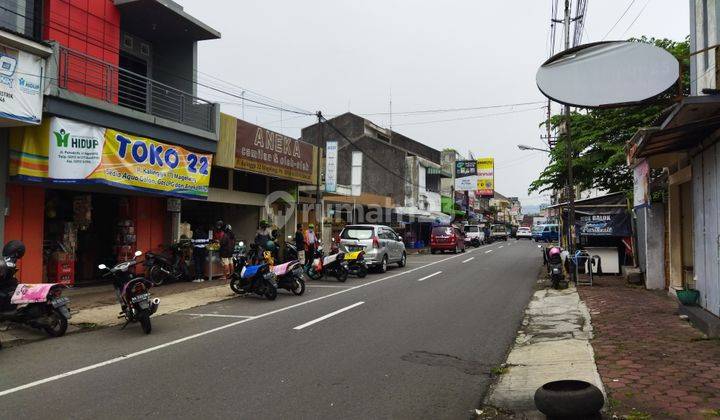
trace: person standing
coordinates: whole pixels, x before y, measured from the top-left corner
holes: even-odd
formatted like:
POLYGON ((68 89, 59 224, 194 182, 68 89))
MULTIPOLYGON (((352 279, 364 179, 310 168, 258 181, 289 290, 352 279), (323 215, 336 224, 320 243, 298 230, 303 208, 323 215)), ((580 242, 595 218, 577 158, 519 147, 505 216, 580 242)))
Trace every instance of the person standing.
POLYGON ((300 263, 304 265, 305 257, 305 244, 304 235, 302 229, 302 224, 298 223, 296 231, 294 237, 295 244, 297 252, 297 258, 300 263))
POLYGON ((314 229, 314 224, 309 224, 308 228, 305 232, 304 240, 305 244, 306 256, 306 265, 308 265, 312 262, 315 257, 317 248, 317 243, 318 241, 314 229))
POLYGON ((223 228, 223 233, 222 238, 220 241, 220 247, 219 252, 223 267, 226 280, 230 280, 233 270, 233 264, 232 260, 235 244, 235 236, 230 225, 225 225, 223 228))
POLYGON ((195 278, 193 282, 204 282, 204 270, 207 253, 207 246, 209 242, 209 238, 208 231, 199 225, 195 230, 194 229, 192 242, 193 246, 193 251, 192 258, 193 256, 194 276, 195 278))

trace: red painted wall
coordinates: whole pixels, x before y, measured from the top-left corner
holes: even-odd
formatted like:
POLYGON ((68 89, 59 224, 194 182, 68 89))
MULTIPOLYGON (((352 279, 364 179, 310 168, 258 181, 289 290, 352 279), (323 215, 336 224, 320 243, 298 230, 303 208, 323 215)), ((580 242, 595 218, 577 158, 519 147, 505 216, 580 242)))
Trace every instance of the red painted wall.
POLYGON ((26 254, 20 261, 18 279, 25 283, 43 283, 43 257, 42 253, 43 247, 44 225, 45 191, 42 187, 7 184, 7 196, 9 200, 9 213, 5 220, 6 225, 5 236, 6 241, 17 239, 23 241, 26 247, 26 254))
MULTIPOLYGON (((115 66, 119 66, 120 30, 120 14, 112 0, 45 0, 45 16, 44 39, 55 40, 60 44, 80 53, 115 66)), ((63 60, 59 61, 59 74, 64 76, 67 65, 68 80, 65 88, 83 95, 117 103, 117 74, 107 72, 101 63, 79 56, 70 56, 66 64, 63 60), (110 97, 108 97, 106 87, 110 87, 110 97)))
POLYGON ((136 244, 137 249, 143 252, 151 251, 156 252, 161 250, 160 246, 165 243, 165 230, 167 213, 166 210, 166 199, 158 197, 135 197, 135 216, 137 241, 136 244))

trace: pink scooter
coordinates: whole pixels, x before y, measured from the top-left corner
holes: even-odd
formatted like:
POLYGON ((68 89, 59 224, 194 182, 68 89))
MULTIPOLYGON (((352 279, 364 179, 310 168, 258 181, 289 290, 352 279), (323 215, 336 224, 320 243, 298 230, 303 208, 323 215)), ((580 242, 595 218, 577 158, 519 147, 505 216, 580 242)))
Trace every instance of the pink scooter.
POLYGON ((303 268, 298 260, 293 260, 285 263, 273 266, 272 270, 276 276, 277 284, 277 289, 281 288, 292 292, 293 294, 298 296, 303 294, 306 288, 304 279, 303 278, 303 268))

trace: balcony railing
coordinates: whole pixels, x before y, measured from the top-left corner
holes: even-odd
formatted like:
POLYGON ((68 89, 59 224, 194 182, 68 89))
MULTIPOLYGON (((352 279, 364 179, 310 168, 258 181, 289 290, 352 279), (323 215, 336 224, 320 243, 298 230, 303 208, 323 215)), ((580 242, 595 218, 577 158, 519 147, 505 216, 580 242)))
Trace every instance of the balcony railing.
POLYGON ((170 86, 74 50, 60 46, 59 51, 58 87, 90 97, 210 132, 215 132, 215 104, 170 86))

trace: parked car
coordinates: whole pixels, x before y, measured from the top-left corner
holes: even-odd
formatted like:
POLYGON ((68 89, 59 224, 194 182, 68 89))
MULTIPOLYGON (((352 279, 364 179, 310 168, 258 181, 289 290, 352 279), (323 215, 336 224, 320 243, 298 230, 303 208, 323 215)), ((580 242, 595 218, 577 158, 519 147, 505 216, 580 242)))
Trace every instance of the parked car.
POLYGON ((491 228, 491 235, 494 241, 502 240, 507 241, 508 237, 508 230, 506 226, 501 224, 494 224, 491 228))
POLYGON ((516 238, 517 240, 524 239, 532 239, 532 233, 530 228, 528 227, 519 227, 516 233, 516 238))
POLYGON ((465 225, 463 229, 465 236, 464 243, 477 247, 485 243, 485 234, 479 225, 465 225))
POLYGON ((386 272, 388 264, 396 263, 401 267, 405 266, 407 260, 407 256, 404 243, 402 239, 394 230, 389 227, 381 225, 364 224, 362 225, 349 225, 344 228, 340 235, 340 251, 345 252, 365 251, 364 257, 366 264, 371 268, 375 268, 382 272, 386 272))
POLYGON ((454 251, 452 253, 465 252, 465 236, 462 231, 458 228, 450 225, 433 227, 431 232, 430 243, 431 253, 443 252, 444 251, 454 251))
POLYGON ((541 242, 555 242, 559 240, 559 226, 556 224, 547 224, 543 225, 539 225, 535 231, 532 236, 534 241, 541 242))

